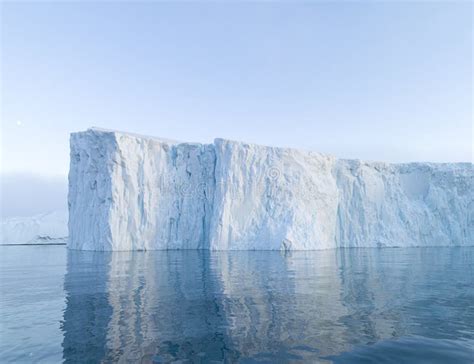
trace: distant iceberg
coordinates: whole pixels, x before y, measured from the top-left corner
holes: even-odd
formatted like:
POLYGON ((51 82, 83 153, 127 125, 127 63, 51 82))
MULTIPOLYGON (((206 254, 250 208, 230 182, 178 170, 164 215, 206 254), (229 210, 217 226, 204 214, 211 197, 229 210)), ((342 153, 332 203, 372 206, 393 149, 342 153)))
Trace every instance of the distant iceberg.
POLYGON ((54 211, 48 213, 37 215, 30 217, 15 217, 2 219, 0 223, 0 245, 21 244, 42 244, 61 243, 65 244, 68 236, 68 211, 54 211))
POLYGON ((472 163, 437 164, 426 163, 392 164, 341 159, 309 151, 261 146, 219 139, 212 144, 185 143, 101 129, 90 130, 71 134, 69 185, 69 248, 91 250, 208 249, 213 250, 308 250, 344 247, 451 246, 474 245, 474 176, 472 163))

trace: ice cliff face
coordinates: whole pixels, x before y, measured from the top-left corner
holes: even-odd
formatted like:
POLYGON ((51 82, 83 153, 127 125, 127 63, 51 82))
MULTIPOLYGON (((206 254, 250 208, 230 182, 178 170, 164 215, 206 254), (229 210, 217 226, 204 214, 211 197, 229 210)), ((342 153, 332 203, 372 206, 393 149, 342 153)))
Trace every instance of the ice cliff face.
POLYGON ((336 239, 338 246, 350 247, 355 246, 427 246, 450 245, 474 245, 474 176, 472 164, 437 164, 423 163, 401 164, 365 163, 354 161, 338 161, 336 176, 339 193, 338 218, 336 239))
POLYGON ((69 247, 74 249, 97 250, 200 249, 225 250, 304 250, 346 247, 460 245, 474 245, 474 176, 472 164, 389 164, 342 160, 312 152, 260 146, 217 139, 209 145, 176 142, 105 130, 92 129, 71 135, 71 162, 69 178, 69 247))
POLYGON ((242 249, 301 250, 331 248, 335 246, 338 199, 338 191, 333 171, 336 160, 332 157, 325 156, 315 153, 289 149, 265 147, 221 140, 215 140, 216 157, 216 183, 210 245, 211 249, 237 250, 242 249))
POLYGON ((70 216, 69 223, 70 239, 69 247, 74 249, 95 250, 198 249, 205 249, 207 245, 213 198, 215 155, 214 148, 210 145, 178 143, 133 135, 97 130, 90 130, 83 133, 76 133, 71 135, 71 164, 69 178, 69 204, 70 216))

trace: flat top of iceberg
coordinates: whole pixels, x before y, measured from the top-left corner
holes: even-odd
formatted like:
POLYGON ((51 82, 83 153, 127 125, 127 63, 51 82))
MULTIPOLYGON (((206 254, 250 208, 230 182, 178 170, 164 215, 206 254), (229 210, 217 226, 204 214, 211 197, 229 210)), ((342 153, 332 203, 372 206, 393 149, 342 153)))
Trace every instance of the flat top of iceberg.
MULTIPOLYGON (((413 168, 427 168, 435 166, 446 170, 450 170, 454 168, 473 168, 473 162, 460 162, 454 163, 450 162, 446 163, 424 161, 402 162, 389 162, 374 160, 363 160, 356 158, 341 158, 328 153, 323 153, 303 148, 287 147, 264 145, 239 141, 223 138, 214 138, 214 145, 230 144, 237 145, 253 149, 263 149, 267 148, 277 152, 296 152, 305 153, 309 155, 316 155, 338 159, 349 164, 358 165, 365 165, 378 166, 382 168, 390 165, 397 166, 410 170, 413 168)), ((161 143, 176 144, 203 145, 209 143, 187 142, 165 138, 141 134, 111 129, 102 128, 93 126, 86 130, 73 133, 71 134, 78 134, 90 132, 110 134, 117 134, 137 138, 156 141, 161 143)))
MULTIPOLYGON (((123 131, 103 128, 95 127, 91 127, 85 132, 93 131, 91 132, 110 133, 124 135, 137 138, 153 140, 170 144, 178 144, 182 143, 181 141, 153 136, 123 131)), ((84 132, 80 131, 76 133, 82 133, 84 132)))

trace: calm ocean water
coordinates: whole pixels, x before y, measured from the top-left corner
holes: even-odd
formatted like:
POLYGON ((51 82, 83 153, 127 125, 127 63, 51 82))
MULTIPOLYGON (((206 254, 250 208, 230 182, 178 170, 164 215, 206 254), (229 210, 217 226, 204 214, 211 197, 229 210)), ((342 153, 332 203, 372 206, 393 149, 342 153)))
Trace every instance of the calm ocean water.
POLYGON ((69 251, 63 246, 0 247, 1 316, 0 321, 0 362, 152 362, 209 363, 216 362, 269 363, 302 362, 345 363, 474 363, 474 248, 354 249, 295 253, 263 252, 221 252, 181 251, 101 253, 69 251))

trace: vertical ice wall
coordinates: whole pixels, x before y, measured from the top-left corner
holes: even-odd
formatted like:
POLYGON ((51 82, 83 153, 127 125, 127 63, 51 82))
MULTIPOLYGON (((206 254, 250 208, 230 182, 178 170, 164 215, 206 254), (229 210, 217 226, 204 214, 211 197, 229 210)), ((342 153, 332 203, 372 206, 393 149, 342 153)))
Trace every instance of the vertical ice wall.
POLYGON ((474 175, 471 163, 443 164, 419 163, 402 164, 368 163, 357 161, 342 160, 338 162, 336 177, 339 193, 338 219, 336 240, 337 246, 349 247, 404 246, 474 245, 474 175))
POLYGON ((96 129, 91 129, 85 132, 71 134, 71 162, 69 178, 69 205, 70 211, 69 226, 70 234, 69 247, 74 249, 97 250, 195 249, 207 248, 210 212, 212 206, 215 156, 214 149, 211 145, 205 145, 173 142, 147 137, 96 129))
POLYGON ((369 163, 353 160, 342 160, 312 152, 260 146, 217 139, 208 145, 175 142, 118 132, 93 129, 71 135, 71 160, 69 198, 70 220, 69 248, 91 250, 203 249, 222 250, 304 250, 349 247, 458 245, 474 245, 474 174, 471 163, 445 164, 414 163, 408 164, 369 163))
POLYGON ((301 250, 322 249, 338 247, 423 246, 456 245, 474 245, 474 175, 471 163, 443 164, 419 163, 402 164, 370 163, 353 160, 340 160, 313 152, 284 148, 276 148, 245 144, 217 139, 215 145, 217 159, 216 166, 216 185, 214 201, 214 213, 211 224, 210 249, 236 250, 240 249, 301 250))
POLYGON ((70 162, 68 199, 69 215, 68 227, 69 231, 68 247, 73 249, 94 250, 112 250, 117 246, 113 244, 113 237, 111 232, 110 217, 112 206, 112 188, 116 181, 112 181, 117 146, 115 133, 100 133, 93 131, 88 131, 81 133, 72 133, 70 140, 70 162))
POLYGON ((244 249, 294 250, 321 249, 334 247, 338 199, 337 183, 332 174, 335 158, 311 152, 300 151, 292 149, 276 148, 253 145, 217 139, 215 143, 217 160, 216 167, 216 187, 214 201, 214 213, 211 225, 211 249, 235 250, 244 249))

